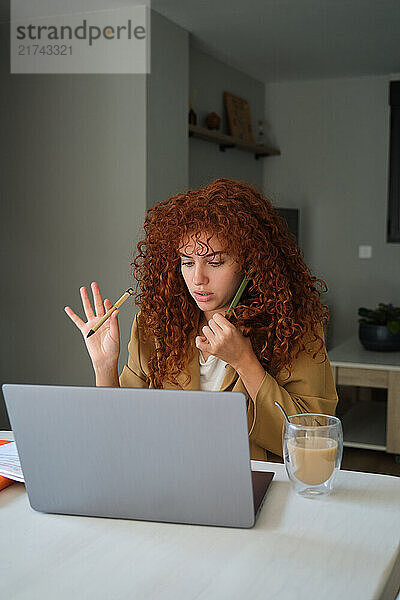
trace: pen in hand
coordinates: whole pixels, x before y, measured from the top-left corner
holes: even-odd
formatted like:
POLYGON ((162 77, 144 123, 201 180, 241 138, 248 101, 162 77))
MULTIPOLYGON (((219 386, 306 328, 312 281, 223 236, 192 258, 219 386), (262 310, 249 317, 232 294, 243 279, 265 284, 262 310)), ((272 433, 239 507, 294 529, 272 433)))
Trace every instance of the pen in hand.
POLYGON ((229 307, 227 312, 225 314, 225 318, 229 319, 229 318, 233 312, 235 315, 234 310, 239 302, 242 295, 246 287, 249 280, 247 277, 248 273, 246 273, 229 307))
POLYGON ((134 295, 134 291, 132 288, 128 288, 128 289, 115 303, 105 314, 93 327, 87 334, 87 339, 96 332, 111 315, 117 309, 126 301, 129 296, 134 295))

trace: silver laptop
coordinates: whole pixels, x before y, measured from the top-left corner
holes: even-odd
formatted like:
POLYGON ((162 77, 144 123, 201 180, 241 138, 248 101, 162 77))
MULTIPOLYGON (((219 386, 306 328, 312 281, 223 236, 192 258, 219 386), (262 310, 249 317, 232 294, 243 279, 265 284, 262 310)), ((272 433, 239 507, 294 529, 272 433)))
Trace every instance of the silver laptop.
POLYGON ((31 508, 43 512, 218 526, 250 528, 254 525, 274 473, 251 471, 249 452, 246 400, 244 394, 236 392, 206 392, 200 391, 3 384, 2 388, 21 463, 31 508))

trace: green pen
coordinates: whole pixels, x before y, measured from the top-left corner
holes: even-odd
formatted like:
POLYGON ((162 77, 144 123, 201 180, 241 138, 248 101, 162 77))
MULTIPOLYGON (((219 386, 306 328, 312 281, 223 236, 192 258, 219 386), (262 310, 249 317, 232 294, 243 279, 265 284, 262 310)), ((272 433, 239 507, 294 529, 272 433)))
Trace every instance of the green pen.
POLYGON ((247 278, 248 272, 247 272, 242 281, 229 307, 227 312, 225 314, 225 318, 229 318, 239 302, 248 282, 249 282, 249 279, 247 278))

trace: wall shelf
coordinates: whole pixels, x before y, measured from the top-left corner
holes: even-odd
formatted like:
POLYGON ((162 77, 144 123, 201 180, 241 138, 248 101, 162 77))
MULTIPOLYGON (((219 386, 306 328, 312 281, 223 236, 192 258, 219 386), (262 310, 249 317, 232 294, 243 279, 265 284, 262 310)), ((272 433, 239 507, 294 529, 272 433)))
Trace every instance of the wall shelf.
POLYGON ((218 144, 221 151, 225 151, 228 148, 237 148, 254 154, 256 160, 257 158, 268 156, 273 156, 280 155, 280 151, 274 148, 264 145, 256 144, 224 134, 216 130, 210 130, 206 128, 189 124, 189 137, 194 137, 218 144))

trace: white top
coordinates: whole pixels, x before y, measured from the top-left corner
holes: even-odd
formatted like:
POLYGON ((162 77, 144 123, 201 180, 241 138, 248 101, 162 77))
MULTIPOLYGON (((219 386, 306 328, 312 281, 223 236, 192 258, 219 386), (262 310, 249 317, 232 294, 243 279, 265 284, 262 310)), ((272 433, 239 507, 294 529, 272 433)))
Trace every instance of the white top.
MULTIPOLYGON (((135 598, 146 600, 173 600, 180 597, 189 600, 232 600, 278 598, 282 600, 307 600, 311 598, 365 600, 394 600, 400 580, 400 478, 347 471, 338 471, 335 492, 325 498, 307 499, 294 494, 283 465, 251 460, 252 470, 274 471, 275 475, 254 529, 240 529, 39 513, 30 507, 24 485, 18 482, 0 492, 0 597, 16 599, 69 600, 74 597, 101 600, 135 598)), ((0 439, 12 439, 12 432, 0 432, 0 439)))
POLYGON ((377 370, 400 371, 400 351, 392 352, 382 352, 366 350, 362 345, 357 336, 347 339, 344 343, 343 343, 329 350, 328 354, 331 366, 339 366, 359 368, 365 368, 377 370))
POLYGON ((200 350, 199 351, 200 377, 200 389, 203 391, 219 391, 225 377, 226 372, 225 367, 227 363, 215 356, 211 355, 208 358, 206 362, 200 350))

